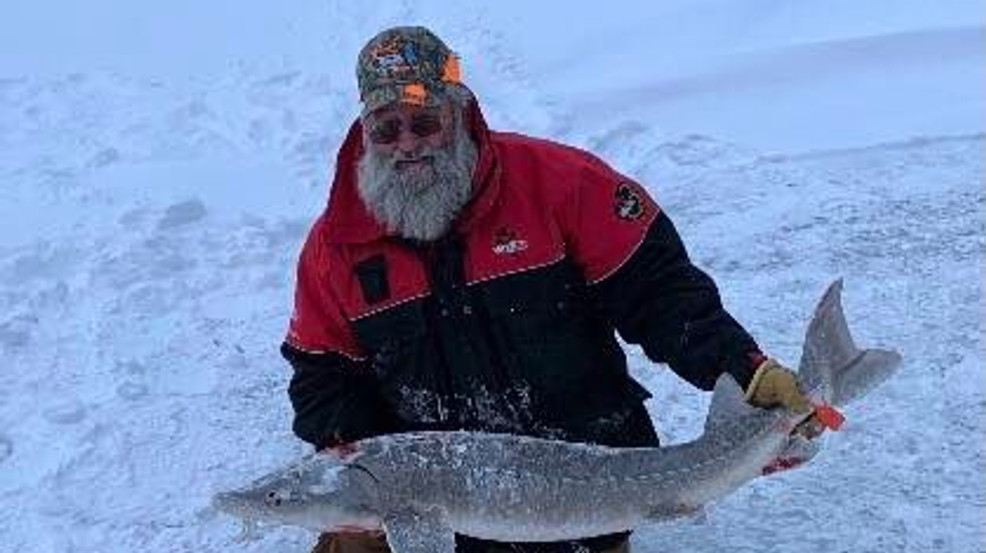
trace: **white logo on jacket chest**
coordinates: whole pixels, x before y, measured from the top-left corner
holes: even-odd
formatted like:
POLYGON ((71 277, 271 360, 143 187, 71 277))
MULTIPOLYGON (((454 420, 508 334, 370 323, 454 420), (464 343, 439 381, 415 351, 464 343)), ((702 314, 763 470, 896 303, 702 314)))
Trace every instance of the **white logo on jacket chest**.
POLYGON ((515 254, 528 249, 528 241, 518 238, 516 232, 506 227, 502 227, 494 234, 492 251, 496 254, 502 255, 515 254))

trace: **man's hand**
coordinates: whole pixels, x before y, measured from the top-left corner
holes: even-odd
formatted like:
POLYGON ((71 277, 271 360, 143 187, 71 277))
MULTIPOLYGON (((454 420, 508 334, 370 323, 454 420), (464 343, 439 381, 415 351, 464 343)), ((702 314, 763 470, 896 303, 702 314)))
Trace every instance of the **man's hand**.
POLYGON ((767 359, 757 369, 746 392, 746 400, 752 405, 763 408, 783 407, 800 414, 813 413, 810 417, 798 425, 794 431, 810 439, 816 437, 823 432, 824 427, 815 414, 815 410, 809 398, 799 387, 794 373, 773 359, 767 359))
POLYGON ((344 460, 353 454, 357 451, 353 440, 346 439, 340 431, 334 431, 330 436, 325 446, 318 451, 332 454, 344 460))

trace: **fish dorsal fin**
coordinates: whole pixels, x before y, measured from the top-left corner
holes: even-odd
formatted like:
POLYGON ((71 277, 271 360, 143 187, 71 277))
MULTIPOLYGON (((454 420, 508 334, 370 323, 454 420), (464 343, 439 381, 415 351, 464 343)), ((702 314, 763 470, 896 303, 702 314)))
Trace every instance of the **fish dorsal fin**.
POLYGON ((448 524, 444 510, 435 507, 425 510, 404 510, 387 514, 384 518, 384 528, 390 550, 394 553, 455 553, 455 543, 454 532, 448 524))
POLYGON ((729 373, 723 373, 716 381, 705 425, 706 431, 735 420, 739 417, 755 412, 755 408, 746 402, 743 389, 729 373))

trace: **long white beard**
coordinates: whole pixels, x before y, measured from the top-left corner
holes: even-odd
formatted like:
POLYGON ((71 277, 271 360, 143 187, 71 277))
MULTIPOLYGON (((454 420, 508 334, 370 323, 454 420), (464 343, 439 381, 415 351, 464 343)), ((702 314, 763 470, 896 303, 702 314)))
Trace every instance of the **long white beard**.
POLYGON ((477 148, 462 124, 456 120, 454 134, 446 147, 416 153, 414 157, 433 156, 432 162, 397 170, 396 163, 400 158, 398 154, 388 157, 378 156, 368 148, 359 161, 357 168, 357 183, 359 194, 371 213, 390 230, 406 238, 424 241, 434 240, 443 235, 472 196, 472 174, 477 158, 477 148))

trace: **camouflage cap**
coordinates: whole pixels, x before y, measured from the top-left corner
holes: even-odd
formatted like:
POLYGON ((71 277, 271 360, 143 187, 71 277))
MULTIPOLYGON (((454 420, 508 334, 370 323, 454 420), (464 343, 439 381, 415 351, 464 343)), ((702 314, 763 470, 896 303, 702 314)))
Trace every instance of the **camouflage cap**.
POLYGON ((448 83, 460 83, 459 58, 439 38, 426 28, 418 27, 395 27, 381 32, 371 39, 358 54, 357 76, 361 99, 364 103, 363 112, 367 113, 390 103, 403 102, 418 105, 434 105, 440 101, 435 93, 441 93, 448 83))

